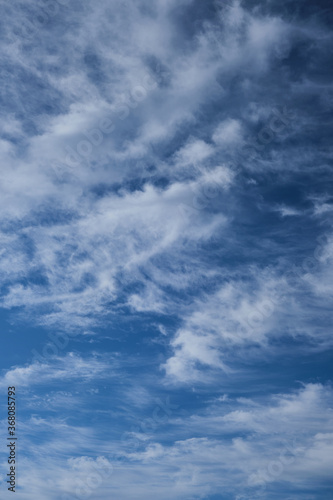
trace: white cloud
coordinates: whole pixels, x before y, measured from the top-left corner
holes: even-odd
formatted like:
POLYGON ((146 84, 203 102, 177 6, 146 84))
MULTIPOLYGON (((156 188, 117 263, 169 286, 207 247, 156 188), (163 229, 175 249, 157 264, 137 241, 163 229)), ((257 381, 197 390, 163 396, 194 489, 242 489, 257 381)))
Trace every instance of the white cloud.
POLYGON ((187 144, 180 149, 175 155, 177 163, 182 166, 192 167, 198 165, 203 162, 207 159, 214 153, 214 149, 208 144, 205 141, 192 139, 187 142, 187 144))
POLYGON ((75 495, 80 491, 107 500, 111 491, 121 500, 135 496, 139 499, 153 499, 157 496, 163 500, 216 495, 222 490, 229 495, 241 495, 247 499, 272 490, 279 492, 281 487, 301 488, 308 484, 321 486, 322 482, 330 480, 331 460, 333 448, 333 422, 330 408, 333 401, 332 389, 318 384, 307 384, 294 392, 247 399, 240 402, 232 398, 216 401, 211 405, 189 416, 173 417, 170 421, 173 439, 169 444, 164 444, 165 428, 149 439, 141 442, 141 449, 136 449, 129 443, 120 444, 103 439, 99 444, 98 452, 91 456, 84 452, 89 446, 93 446, 94 436, 89 429, 82 427, 72 427, 64 421, 54 419, 48 420, 35 417, 22 424, 30 427, 30 439, 25 438, 24 455, 29 452, 30 460, 21 455, 20 482, 26 498, 42 499, 42 495, 52 499, 75 495), (43 430, 50 432, 45 441, 37 447, 32 445, 34 434, 43 430), (121 461, 114 460, 113 454, 123 456, 121 461), (65 464, 62 457, 67 457, 65 464))
POLYGON ((302 211, 295 209, 296 208, 280 205, 282 206, 278 206, 273 210, 275 210, 283 217, 293 216, 297 216, 302 215, 302 211))
MULTIPOLYGON (((61 500, 63 491, 75 496, 82 483, 92 498, 185 499, 222 494, 252 499, 265 473, 265 486, 282 481, 291 488, 328 481, 332 441, 331 389, 312 383, 293 393, 254 399, 230 395, 233 379, 245 379, 244 364, 278 352, 271 342, 284 336, 303 342, 298 353, 307 350, 307 340, 318 350, 331 344, 327 318, 332 294, 332 244, 330 236, 315 259, 317 267, 304 260, 295 286, 288 283, 285 270, 290 270, 295 248, 281 253, 280 233, 250 224, 258 219, 251 216, 269 190, 280 189, 294 172, 326 171, 325 147, 308 146, 298 139, 311 130, 311 141, 316 142, 317 106, 330 110, 329 84, 318 69, 327 66, 315 54, 332 40, 318 21, 300 21, 283 6, 283 15, 264 13, 268 4, 251 7, 238 1, 221 2, 216 17, 204 16, 192 23, 201 3, 187 0, 88 2, 57 1, 58 10, 45 25, 38 25, 37 12, 43 7, 27 0, 22 8, 18 4, 5 6, 2 39, 3 70, 1 76, 4 116, 0 121, 0 151, 4 166, 0 175, 0 275, 3 286, 0 306, 15 310, 15 319, 25 307, 25 320, 75 333, 96 325, 105 327, 108 317, 127 305, 136 316, 153 311, 177 326, 160 326, 168 357, 163 366, 167 376, 160 383, 190 384, 199 397, 201 382, 222 383, 224 395, 187 418, 173 418, 153 436, 146 434, 138 451, 110 437, 105 426, 71 426, 63 415, 58 419, 35 415, 21 419, 22 451, 19 498, 61 500), (255 161, 241 160, 254 178, 250 181, 228 168, 240 148, 260 139, 260 127, 269 125, 279 103, 296 109, 292 123, 265 142, 262 157, 255 161), (124 461, 116 463, 116 472, 94 487, 93 473, 109 464, 110 454, 120 452, 124 461), (286 439, 296 459, 286 468, 283 457, 286 439), (292 59, 306 47, 301 67, 286 60, 293 45, 292 59), (38 26, 29 38, 22 31, 29 18, 38 26), (280 462, 280 474, 274 475, 274 462, 280 462), (317 103, 309 112, 309 102, 317 103)), ((56 389, 65 383, 97 382, 114 375, 115 358, 69 354, 63 357, 50 356, 48 362, 13 367, 2 374, 0 386, 17 385, 31 398, 29 411, 56 411, 71 398, 70 412, 73 419, 73 402, 81 405, 81 396, 56 389), (44 406, 31 388, 47 386, 44 406)), ((142 410, 152 397, 139 373, 137 383, 125 390, 124 402, 142 410)), ((330 212, 330 197, 313 197, 312 224, 330 212)), ((290 207, 287 202, 276 206, 286 226, 304 212, 290 207)), ((86 408, 83 417, 96 422, 96 412, 86 408)), ((325 140, 319 126, 320 141, 325 140)))
POLYGON ((234 280, 223 286, 214 294, 205 296, 194 304, 192 311, 185 320, 183 325, 177 332, 171 344, 174 353, 167 361, 164 366, 167 375, 171 380, 185 382, 196 380, 204 381, 206 377, 210 380, 211 375, 208 371, 203 372, 204 367, 212 369, 218 368, 224 370, 227 374, 232 371, 228 364, 229 355, 232 351, 231 359, 235 360, 238 356, 249 355, 251 346, 257 345, 266 350, 269 337, 274 334, 277 324, 277 319, 281 306, 282 283, 265 273, 254 275, 252 282, 234 280))
MULTIPOLYGON (((204 185, 210 187, 212 178, 220 190, 227 188, 232 178, 227 169, 220 168, 191 183, 175 183, 163 191, 148 184, 144 190, 131 193, 124 190, 118 195, 112 195, 96 201, 93 206, 85 209, 81 216, 67 222, 42 228, 35 226, 25 228, 23 234, 33 242, 34 255, 24 271, 24 264, 27 260, 23 249, 18 244, 18 240, 11 239, 17 256, 17 267, 11 267, 11 280, 33 269, 42 273, 47 284, 24 286, 20 284, 10 286, 9 292, 3 300, 4 307, 22 306, 37 307, 44 304, 57 309, 49 312, 48 321, 63 324, 74 322, 77 315, 77 325, 85 325, 85 318, 91 312, 100 311, 103 315, 103 301, 116 298, 119 291, 115 279, 122 274, 122 280, 140 280, 144 282, 140 269, 148 266, 152 268, 156 282, 148 293, 153 301, 158 294, 163 309, 163 295, 158 291, 159 281, 163 282, 164 278, 158 272, 158 266, 152 264, 154 258, 164 255, 175 255, 179 258, 184 240, 188 240, 192 246, 210 238, 216 229, 225 225, 228 220, 221 214, 208 217, 205 212, 193 208, 196 188, 204 185), (188 208, 188 213, 183 210, 184 206, 188 208), (45 285, 49 291, 45 295, 45 285)), ((133 297, 129 302, 139 310, 143 310, 140 304, 143 299, 133 297)), ((152 303, 149 299, 144 308, 148 310, 152 303)), ((6 276, 7 272, 5 265, 3 271, 6 276)), ((45 317, 40 321, 46 321, 45 317)))
POLYGON ((10 386, 21 387, 29 387, 35 385, 52 383, 57 380, 79 379, 83 378, 88 380, 105 376, 106 370, 112 367, 110 364, 96 355, 96 356, 86 359, 72 353, 68 353, 65 357, 60 357, 52 356, 48 358, 44 358, 42 363, 36 361, 25 367, 18 367, 12 368, 4 373, 0 380, 0 386, 3 388, 10 386))
POLYGON ((241 124, 238 120, 232 119, 227 119, 218 125, 218 126, 214 132, 213 136, 213 140, 217 145, 221 147, 236 144, 238 147, 242 141, 242 128, 241 124))

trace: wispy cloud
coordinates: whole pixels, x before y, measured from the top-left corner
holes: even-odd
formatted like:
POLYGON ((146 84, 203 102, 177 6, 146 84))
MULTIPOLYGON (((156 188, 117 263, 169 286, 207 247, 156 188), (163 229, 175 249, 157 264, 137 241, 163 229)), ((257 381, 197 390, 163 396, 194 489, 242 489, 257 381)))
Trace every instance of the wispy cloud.
POLYGON ((5 388, 12 385, 20 387, 27 387, 51 383, 57 380, 77 379, 78 378, 88 380, 105 376, 105 374, 112 366, 97 355, 89 359, 85 359, 73 353, 69 353, 64 357, 55 357, 48 363, 40 363, 37 361, 32 364, 25 367, 17 367, 6 371, 0 380, 0 387, 5 388))
POLYGON ((18 494, 29 500, 90 497, 108 498, 212 498, 222 494, 241 500, 259 494, 272 498, 324 498, 330 483, 328 464, 332 447, 330 370, 332 287, 331 158, 331 80, 329 11, 319 3, 231 1, 157 0, 81 2, 61 0, 40 3, 15 1, 1 6, 1 87, 0 152, 3 166, 0 173, 0 302, 3 321, 2 390, 11 384, 20 387, 23 449, 18 494), (142 435, 141 422, 151 422, 156 400, 162 396, 184 401, 180 413, 142 435), (114 472, 93 484, 95 471, 112 463, 114 472), (134 449, 121 435, 136 437, 141 445, 134 449), (295 379, 303 384, 296 391, 295 379))

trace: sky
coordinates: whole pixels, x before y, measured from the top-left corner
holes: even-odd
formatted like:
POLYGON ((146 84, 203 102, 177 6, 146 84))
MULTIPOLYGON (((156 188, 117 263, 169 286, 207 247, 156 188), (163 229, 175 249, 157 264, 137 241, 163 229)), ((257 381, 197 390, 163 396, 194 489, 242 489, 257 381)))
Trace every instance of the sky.
POLYGON ((332 360, 333 236, 332 145, 332 6, 325 0, 98 0, 16 0, 0 3, 1 82, 0 161, 0 317, 2 334, 0 356, 0 499, 12 498, 8 488, 7 389, 15 385, 17 413, 16 498, 20 500, 254 500, 328 500, 333 498, 333 415, 332 360))

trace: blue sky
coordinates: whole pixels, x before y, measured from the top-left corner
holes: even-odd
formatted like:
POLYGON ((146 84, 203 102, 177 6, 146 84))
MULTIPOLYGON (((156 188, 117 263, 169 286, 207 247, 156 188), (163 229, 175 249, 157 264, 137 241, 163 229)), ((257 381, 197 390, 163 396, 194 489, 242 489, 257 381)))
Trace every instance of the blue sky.
POLYGON ((130 499, 145 500, 249 500, 256 499, 313 500, 332 499, 333 418, 332 359, 333 236, 332 223, 332 9, 327 1, 186 0, 16 1, 1 4, 1 88, 0 149, 2 160, 0 183, 1 363, 1 498, 7 498, 6 405, 7 386, 17 387, 18 423, 18 474, 16 498, 24 500, 130 499))

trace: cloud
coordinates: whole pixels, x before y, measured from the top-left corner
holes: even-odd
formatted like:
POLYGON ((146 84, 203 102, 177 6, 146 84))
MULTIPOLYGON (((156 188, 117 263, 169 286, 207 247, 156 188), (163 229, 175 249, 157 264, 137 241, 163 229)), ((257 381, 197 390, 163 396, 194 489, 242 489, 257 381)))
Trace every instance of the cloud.
POLYGON ((178 418, 173 421, 174 442, 166 445, 155 440, 144 443, 142 450, 125 449, 121 462, 114 462, 111 456, 100 457, 95 460, 82 455, 68 460, 73 482, 67 481, 68 469, 58 468, 57 484, 68 488, 68 493, 74 494, 78 484, 105 499, 111 487, 120 499, 130 497, 135 491, 138 498, 154 498, 157 494, 162 498, 205 497, 216 494, 220 491, 249 498, 266 493, 278 497, 282 491, 287 491, 291 497, 298 494, 305 482, 317 486, 320 493, 321 481, 329 480, 329 459, 332 448, 332 422, 327 411, 332 401, 332 389, 318 384, 309 384, 292 393, 272 396, 264 401, 243 400, 241 412, 232 409, 236 402, 232 400, 228 402, 229 410, 219 403, 207 408, 202 415, 193 415, 189 418, 178 418), (85 476, 95 473, 98 462, 103 480, 88 485, 85 476), (225 427, 226 434, 221 439, 221 426, 225 427), (199 436, 205 428, 205 437, 199 436), (177 440, 177 435, 182 435, 183 439, 177 440))
MULTIPOLYGON (((172 446, 165 446, 155 443, 149 444, 145 451, 129 455, 136 460, 143 460, 146 467, 154 467, 161 461, 161 467, 169 469, 170 482, 176 498, 186 495, 194 494, 194 487, 198 496, 206 496, 216 494, 220 490, 243 494, 249 499, 265 490, 278 495, 283 484, 289 484, 289 492, 302 486, 304 479, 308 477, 308 484, 319 484, 328 478, 329 470, 327 459, 332 447, 332 422, 327 411, 332 401, 332 389, 318 384, 309 384, 294 393, 277 395, 264 402, 243 400, 243 409, 234 411, 227 410, 219 403, 206 409, 201 416, 192 415, 189 419, 179 419, 174 423, 181 426, 185 434, 195 436, 175 442, 172 446), (322 453, 319 463, 314 466, 315 457, 322 453), (221 428, 225 429, 223 439, 219 439, 221 428), (204 428, 207 437, 198 437, 202 432, 204 428), (235 480, 238 485, 235 490, 235 480)), ((234 403, 228 402, 230 408, 234 403)))
POLYGON ((6 371, 0 380, 0 386, 4 388, 9 386, 26 387, 51 383, 59 380, 78 379, 83 378, 87 380, 103 377, 109 365, 107 362, 101 359, 96 355, 89 359, 85 359, 73 353, 69 353, 63 357, 55 357, 51 358, 46 362, 41 363, 37 361, 25 367, 16 367, 6 371))
POLYGON ((204 367, 212 369, 222 369, 227 373, 232 370, 228 365, 229 353, 232 352, 231 359, 235 360, 245 349, 248 357, 250 348, 256 345, 266 350, 268 346, 270 336, 274 334, 276 327, 275 319, 280 309, 282 283, 264 273, 251 281, 241 280, 233 280, 218 289, 215 293, 202 298, 193 307, 193 312, 185 319, 184 324, 177 332, 171 343, 174 354, 167 361, 164 366, 167 376, 176 381, 189 382, 196 380, 204 381, 206 375, 210 381, 210 374, 203 371, 204 367))
POLYGON ((276 211, 283 217, 293 216, 297 216, 302 215, 302 214, 303 213, 298 210, 291 207, 279 206, 280 207, 276 207, 276 211))
POLYGON ((238 146, 242 139, 242 134, 241 125, 238 120, 228 119, 223 122, 219 124, 212 137, 214 142, 220 147, 227 146, 231 144, 237 143, 238 146))
POLYGON ((14 360, 4 351, 8 367, 0 381, 3 390, 12 383, 22 388, 22 457, 20 477, 24 498, 66 500, 80 491, 97 498, 207 498, 218 495, 251 499, 257 494, 269 498, 325 498, 320 486, 331 482, 327 465, 332 452, 331 387, 307 381, 329 379, 326 364, 319 369, 312 358, 310 371, 307 355, 331 349, 332 246, 330 182, 331 136, 329 113, 332 109, 328 15, 319 5, 274 2, 165 0, 79 2, 60 0, 39 4, 15 1, 2 6, 1 56, 2 117, 0 121, 0 149, 3 167, 0 174, 0 303, 8 330, 20 339, 32 332, 28 340, 18 342, 14 360), (129 426, 142 418, 159 390, 184 399, 184 411, 145 435, 129 426), (48 358, 18 366, 27 344, 34 349, 46 333, 74 335, 81 352, 60 357, 49 342, 43 346, 48 358), (118 456, 113 475, 96 479, 96 473, 111 463, 113 454, 118 456), (138 448, 118 439, 122 434, 139 440, 138 448), (283 377, 277 377, 272 368, 283 360, 283 377), (295 379, 306 381, 299 390, 293 390, 295 379), (114 354, 115 346, 121 345, 121 360, 114 354))
POLYGON ((327 327, 332 293, 331 281, 332 271, 332 250, 331 237, 327 236, 315 250, 312 257, 308 256, 296 266, 281 268, 278 271, 274 268, 262 270, 258 268, 246 269, 247 273, 242 279, 232 276, 228 276, 225 284, 212 293, 203 295, 190 307, 184 312, 182 324, 170 341, 172 354, 162 366, 169 382, 190 384, 194 381, 210 384, 218 372, 222 370, 226 376, 232 374, 245 359, 255 361, 257 357, 278 356, 284 349, 283 339, 289 338, 292 342, 301 339, 303 352, 315 350, 324 350, 331 345, 330 331, 327 327))
MULTIPOLYGON (((176 255, 179 260, 184 239, 193 247, 210 238, 216 229, 226 225, 228 219, 220 214, 208 216, 203 211, 193 207, 196 191, 202 186, 211 186, 214 179, 213 188, 221 190, 228 188, 232 178, 227 169, 221 167, 192 182, 175 183, 165 189, 160 189, 148 184, 143 191, 131 192, 124 190, 95 201, 92 207, 83 214, 43 228, 34 225, 25 228, 20 236, 9 238, 3 235, 19 257, 15 268, 12 262, 10 280, 19 279, 24 272, 39 274, 41 282, 24 285, 20 283, 11 285, 3 301, 3 307, 28 306, 34 308, 49 306, 52 310, 41 320, 63 324, 76 322, 75 315, 79 326, 90 322, 88 315, 99 310, 103 315, 103 302, 113 300, 122 292, 120 285, 127 281, 144 280, 141 270, 149 266, 154 274, 156 289, 165 278, 157 273, 159 265, 153 261, 164 255, 176 255), (30 241, 33 250, 29 256, 19 241, 23 237, 30 241)), ((141 309, 140 304, 132 297, 131 304, 141 309)), ((9 272, 4 261, 4 276, 9 272)), ((8 246, 7 255, 11 252, 8 246)))
POLYGON ((330 482, 330 460, 333 443, 332 421, 329 410, 333 396, 331 387, 318 384, 305 384, 298 389, 285 393, 255 396, 251 399, 230 397, 226 400, 218 401, 196 411, 187 409, 184 416, 173 416, 170 421, 172 439, 165 443, 165 429, 161 428, 155 435, 141 441, 140 449, 127 442, 120 445, 104 438, 100 441, 98 452, 92 456, 85 452, 94 441, 95 437, 88 428, 70 425, 63 420, 53 419, 46 420, 36 416, 21 424, 29 427, 29 438, 25 437, 24 450, 21 455, 21 484, 28 498, 40 498, 46 494, 51 498, 66 498, 77 495, 97 495, 102 499, 108 499, 111 490, 122 500, 135 494, 139 498, 174 498, 178 499, 190 497, 203 498, 218 494, 222 489, 226 494, 235 495, 248 499, 265 494, 277 498, 286 492, 290 498, 296 498, 307 486, 316 487, 319 495, 324 484, 330 482), (40 435, 43 430, 48 432, 38 447, 33 444, 35 433, 40 435))

